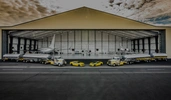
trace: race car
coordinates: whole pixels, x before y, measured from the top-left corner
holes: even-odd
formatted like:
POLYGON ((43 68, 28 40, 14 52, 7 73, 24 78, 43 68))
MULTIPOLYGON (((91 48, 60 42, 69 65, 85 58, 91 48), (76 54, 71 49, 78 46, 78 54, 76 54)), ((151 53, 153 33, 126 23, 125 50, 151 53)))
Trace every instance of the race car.
POLYGON ((70 64, 72 66, 78 66, 83 67, 85 64, 83 62, 77 61, 71 61, 70 64))
POLYGON ((96 62, 92 62, 88 65, 93 66, 99 66, 103 65, 103 62, 99 61, 94 61, 96 62))

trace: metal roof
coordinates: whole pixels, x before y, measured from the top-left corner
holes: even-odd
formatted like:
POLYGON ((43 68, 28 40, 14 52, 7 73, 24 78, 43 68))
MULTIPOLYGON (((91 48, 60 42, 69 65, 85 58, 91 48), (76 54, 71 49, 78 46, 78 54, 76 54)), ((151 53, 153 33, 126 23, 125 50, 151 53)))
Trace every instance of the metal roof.
MULTIPOLYGON (((34 39, 38 40, 42 39, 46 37, 50 37, 54 35, 52 34, 63 34, 68 32, 69 33, 74 33, 75 30, 24 30, 22 31, 9 31, 9 35, 17 37, 26 38, 34 39)), ((135 39, 148 37, 155 36, 161 33, 159 32, 161 31, 145 30, 96 30, 96 33, 105 33, 111 35, 113 35, 128 39, 135 39)), ((89 30, 92 31, 94 30, 89 30)), ((78 31, 80 31, 79 29, 78 31)))

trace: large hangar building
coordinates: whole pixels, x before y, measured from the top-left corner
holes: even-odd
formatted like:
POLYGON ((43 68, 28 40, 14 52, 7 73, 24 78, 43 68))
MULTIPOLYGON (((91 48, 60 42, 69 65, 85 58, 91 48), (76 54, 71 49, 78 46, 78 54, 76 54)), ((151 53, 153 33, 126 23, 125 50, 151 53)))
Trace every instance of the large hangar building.
POLYGON ((169 59, 171 56, 171 28, 167 27, 159 27, 146 24, 118 16, 86 7, 79 8, 62 13, 36 20, 17 25, 8 27, 0 27, 0 59, 2 59, 2 55, 7 53, 11 53, 15 51, 17 53, 23 53, 29 51, 38 50, 38 48, 47 47, 49 46, 52 38, 53 34, 56 34, 55 45, 58 53, 65 54, 69 54, 75 52, 82 52, 82 50, 87 50, 93 52, 91 53, 108 54, 113 53, 118 51, 121 46, 124 48, 129 48, 132 52, 141 53, 152 53, 156 52, 167 53, 169 59))

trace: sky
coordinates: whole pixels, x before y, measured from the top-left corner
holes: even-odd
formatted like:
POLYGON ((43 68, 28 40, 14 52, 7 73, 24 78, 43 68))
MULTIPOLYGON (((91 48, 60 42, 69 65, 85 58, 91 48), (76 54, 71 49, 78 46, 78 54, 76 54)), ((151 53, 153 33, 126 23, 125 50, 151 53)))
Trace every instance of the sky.
POLYGON ((0 26, 10 26, 37 19, 42 18, 46 16, 50 16, 59 13, 74 9, 85 6, 88 7, 102 11, 117 15, 131 19, 142 22, 150 24, 157 26, 171 26, 171 0, 0 0, 0 26))

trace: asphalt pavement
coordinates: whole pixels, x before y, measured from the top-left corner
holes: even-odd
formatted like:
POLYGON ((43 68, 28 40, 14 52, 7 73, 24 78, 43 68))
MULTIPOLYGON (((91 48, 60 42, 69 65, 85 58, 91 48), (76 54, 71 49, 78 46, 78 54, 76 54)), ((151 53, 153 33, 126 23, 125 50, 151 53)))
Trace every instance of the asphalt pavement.
POLYGON ((26 64, 13 62, 8 63, 0 62, 0 100, 171 100, 171 66, 165 62, 158 64, 153 64, 149 63, 129 65, 117 67, 102 66, 93 68, 88 66, 83 67, 85 68, 75 67, 69 66, 59 67, 48 65, 43 65, 34 63, 30 63, 26 64))

